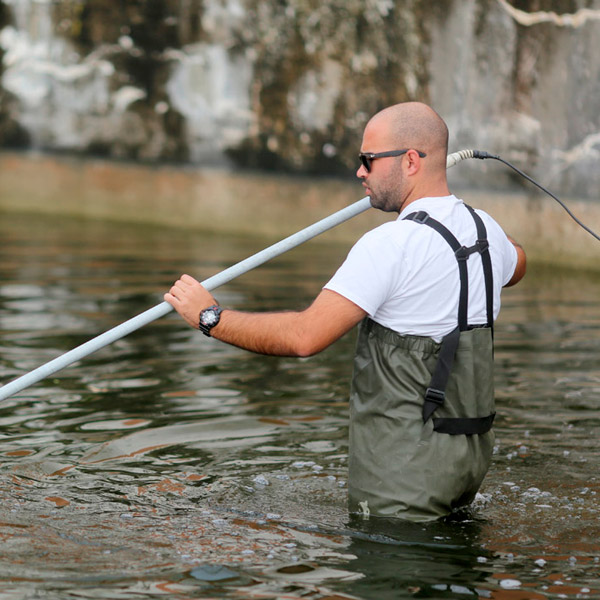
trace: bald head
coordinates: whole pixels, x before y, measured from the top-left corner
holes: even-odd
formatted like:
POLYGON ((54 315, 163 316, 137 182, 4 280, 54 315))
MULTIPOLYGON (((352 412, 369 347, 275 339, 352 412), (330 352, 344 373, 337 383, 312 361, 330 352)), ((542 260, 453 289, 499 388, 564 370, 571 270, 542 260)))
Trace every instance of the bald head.
POLYGON ((370 197, 372 206, 381 210, 401 212, 403 207, 420 198, 429 197, 442 197, 450 195, 446 175, 446 166, 448 142, 448 129, 442 118, 427 105, 417 102, 410 102, 394 105, 381 111, 371 118, 364 130, 361 151, 368 160, 369 153, 374 155, 369 162, 363 162, 356 173, 370 197), (400 150, 408 151, 398 155, 394 155, 400 150))
POLYGON ((431 107, 419 102, 408 102, 391 106, 379 112, 370 120, 369 125, 376 126, 379 131, 383 131, 391 148, 412 148, 426 153, 429 159, 427 162, 433 167, 446 169, 446 160, 448 145, 448 129, 442 118, 431 107))

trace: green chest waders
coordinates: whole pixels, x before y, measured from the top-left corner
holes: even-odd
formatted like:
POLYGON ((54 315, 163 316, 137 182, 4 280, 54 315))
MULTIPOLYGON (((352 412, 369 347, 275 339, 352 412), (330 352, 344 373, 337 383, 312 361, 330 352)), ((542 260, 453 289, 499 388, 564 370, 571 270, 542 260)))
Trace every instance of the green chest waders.
POLYGON ((485 226, 473 209, 467 206, 476 224, 478 240, 471 248, 463 247, 448 229, 422 211, 408 215, 406 219, 432 227, 448 242, 458 260, 460 283, 458 326, 438 343, 427 337, 401 335, 369 319, 363 320, 359 333, 350 400, 349 510, 354 512, 419 521, 428 521, 447 515, 454 509, 471 503, 489 467, 495 438, 491 429, 494 416, 493 363, 493 292, 492 269, 485 226), (487 325, 470 327, 467 320, 468 294, 467 260, 472 253, 480 253, 485 280, 487 325))

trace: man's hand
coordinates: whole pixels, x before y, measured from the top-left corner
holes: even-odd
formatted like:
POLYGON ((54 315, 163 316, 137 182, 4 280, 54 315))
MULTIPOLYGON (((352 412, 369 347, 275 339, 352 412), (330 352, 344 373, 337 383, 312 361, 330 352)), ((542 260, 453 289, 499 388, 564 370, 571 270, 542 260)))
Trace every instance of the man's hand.
POLYGON ((170 304, 191 327, 198 329, 199 325, 199 313, 204 309, 217 303, 212 294, 203 287, 200 282, 185 273, 171 288, 169 292, 164 295, 164 300, 170 304))

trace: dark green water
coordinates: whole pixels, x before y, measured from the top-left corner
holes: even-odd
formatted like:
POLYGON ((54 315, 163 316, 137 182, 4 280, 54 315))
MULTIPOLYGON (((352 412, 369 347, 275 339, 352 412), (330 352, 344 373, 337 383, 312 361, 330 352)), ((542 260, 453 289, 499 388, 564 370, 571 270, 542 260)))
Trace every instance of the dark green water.
MULTIPOLYGON (((599 486, 600 446, 600 280, 597 275, 542 271, 533 266, 522 284, 507 291, 496 332, 497 444, 493 465, 470 515, 461 520, 425 526, 349 519, 346 512, 347 392, 354 338, 351 334, 320 355, 306 360, 255 356, 208 339, 169 315, 0 405, 0 598, 309 598, 313 599, 470 598, 600 598, 599 486)), ((0 382, 7 382, 159 302, 165 289, 184 271, 203 279, 274 242, 109 224, 3 214, 0 218, 0 382)), ((222 304, 249 309, 299 308, 311 300, 343 258, 348 248, 316 240, 232 282, 216 293, 222 304)))

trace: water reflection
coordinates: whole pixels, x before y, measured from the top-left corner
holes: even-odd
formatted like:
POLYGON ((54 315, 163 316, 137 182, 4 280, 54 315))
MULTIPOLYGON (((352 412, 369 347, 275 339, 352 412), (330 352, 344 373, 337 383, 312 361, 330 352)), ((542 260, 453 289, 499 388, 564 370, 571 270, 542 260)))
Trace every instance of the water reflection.
MULTIPOLYGON (((173 316, 160 320, 0 405, 0 536, 2 547, 0 598, 36 596, 136 598, 172 594, 184 597, 313 598, 493 597, 502 599, 600 596, 598 508, 600 449, 596 434, 600 417, 600 279, 590 274, 544 272, 533 267, 522 285, 508 291, 496 333, 497 439, 493 465, 472 511, 458 519, 424 526, 379 520, 349 520, 346 510, 347 396, 354 339, 352 333, 321 355, 303 360, 255 356, 198 335, 173 316)), ((110 224, 3 214, 0 227, 0 382, 7 382, 159 302, 162 293, 181 271, 205 278, 266 246, 258 240, 110 224)), ((323 240, 311 242, 227 285, 217 294, 224 304, 248 308, 294 308, 308 303, 343 257, 347 248, 323 240)))
POLYGON ((486 574, 482 567, 491 554, 480 545, 481 526, 476 520, 464 518, 432 524, 417 524, 380 518, 363 521, 358 518, 350 519, 351 542, 346 550, 357 558, 347 563, 346 568, 353 569, 362 574, 362 578, 353 585, 353 592, 364 598, 379 598, 383 600, 402 597, 433 597, 453 594, 478 596, 482 593, 476 586, 485 584, 486 574))

